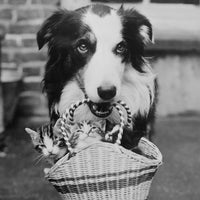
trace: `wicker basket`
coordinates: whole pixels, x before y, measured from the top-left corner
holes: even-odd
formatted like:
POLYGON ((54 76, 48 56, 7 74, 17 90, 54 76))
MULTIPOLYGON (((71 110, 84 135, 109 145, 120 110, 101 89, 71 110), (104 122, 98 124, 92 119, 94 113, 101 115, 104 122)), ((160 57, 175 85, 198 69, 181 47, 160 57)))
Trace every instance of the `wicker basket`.
POLYGON ((148 196, 151 183, 156 171, 162 162, 162 156, 157 147, 146 139, 142 138, 139 143, 139 148, 142 153, 142 155, 135 153, 116 144, 101 142, 96 143, 91 145, 75 155, 75 156, 69 159, 67 155, 61 159, 51 168, 46 177, 53 185, 60 194, 62 199, 85 200, 102 200, 104 199, 113 200, 117 199, 122 200, 146 200, 148 196))

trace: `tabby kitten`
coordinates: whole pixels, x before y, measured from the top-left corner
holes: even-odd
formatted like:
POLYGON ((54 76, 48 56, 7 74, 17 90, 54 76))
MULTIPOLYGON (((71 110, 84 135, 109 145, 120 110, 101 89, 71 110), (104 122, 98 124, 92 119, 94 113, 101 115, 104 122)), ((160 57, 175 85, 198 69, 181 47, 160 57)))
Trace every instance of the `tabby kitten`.
POLYGON ((99 121, 83 121, 76 124, 74 128, 73 126, 73 131, 71 137, 69 141, 73 149, 74 153, 76 153, 87 147, 92 144, 99 141, 103 141, 105 136, 105 124, 106 126, 105 120, 101 120, 99 121))
POLYGON ((62 157, 68 152, 67 147, 65 143, 65 141, 62 135, 58 134, 55 134, 54 127, 53 128, 51 124, 48 124, 41 127, 35 131, 29 128, 26 128, 25 131, 29 134, 31 138, 35 149, 45 157, 50 164, 53 164, 62 157))
MULTIPOLYGON (((27 133, 31 136, 32 141, 35 148, 39 153, 43 154, 46 159, 52 164, 53 164, 61 158, 68 153, 68 147, 65 142, 64 137, 61 132, 61 119, 58 119, 56 123, 53 128, 50 124, 41 127, 35 131, 29 128, 25 129, 27 133)), ((80 151, 90 145, 98 141, 100 141, 104 139, 105 133, 105 124, 106 124, 104 120, 103 120, 95 122, 91 121, 84 121, 71 125, 66 124, 65 127, 66 131, 70 134, 69 142, 73 151, 73 153, 76 153, 80 151)))

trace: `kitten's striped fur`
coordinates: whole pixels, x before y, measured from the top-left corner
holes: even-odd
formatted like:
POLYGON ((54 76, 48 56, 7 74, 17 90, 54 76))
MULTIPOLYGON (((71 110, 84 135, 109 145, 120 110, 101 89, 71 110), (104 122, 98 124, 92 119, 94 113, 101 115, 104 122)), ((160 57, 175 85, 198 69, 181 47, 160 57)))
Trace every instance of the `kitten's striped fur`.
MULTIPOLYGON (((62 157, 66 154, 68 153, 68 148, 66 144, 60 128, 61 126, 61 118, 60 120, 59 118, 53 128, 51 124, 48 124, 41 127, 35 131, 31 129, 27 128, 25 129, 28 134, 30 135, 35 149, 40 153, 44 155, 52 164, 62 157)), ((105 122, 103 121, 96 122, 88 121, 83 121, 81 122, 70 126, 66 124, 66 130, 70 132, 71 137, 70 135, 69 141, 75 153, 85 148, 91 144, 95 142, 100 141, 104 138, 105 132, 105 122)))

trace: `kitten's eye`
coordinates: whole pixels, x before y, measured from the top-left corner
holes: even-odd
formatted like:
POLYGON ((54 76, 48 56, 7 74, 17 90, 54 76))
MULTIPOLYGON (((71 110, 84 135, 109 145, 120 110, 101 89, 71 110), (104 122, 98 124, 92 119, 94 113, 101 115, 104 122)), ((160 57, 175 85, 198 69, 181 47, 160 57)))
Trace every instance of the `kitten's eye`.
POLYGON ((36 145, 38 146, 35 146, 35 150, 39 152, 40 154, 42 152, 42 148, 45 148, 40 145, 36 145))
POLYGON ((36 150, 40 150, 40 146, 38 145, 34 147, 36 150))
POLYGON ((92 126, 91 131, 93 131, 97 130, 97 127, 93 127, 92 126))
POLYGON ((53 140, 55 141, 53 142, 57 142, 61 139, 57 136, 54 136, 53 140))
POLYGON ((65 147, 66 146, 65 141, 61 141, 58 146, 61 147, 65 147))
POLYGON ((77 49, 79 52, 79 53, 83 54, 87 53, 89 49, 88 50, 88 45, 84 42, 83 42, 79 44, 77 48, 77 49))
POLYGON ((126 52, 127 48, 127 46, 125 42, 123 41, 119 43, 116 47, 115 52, 118 54, 124 54, 122 53, 126 52))

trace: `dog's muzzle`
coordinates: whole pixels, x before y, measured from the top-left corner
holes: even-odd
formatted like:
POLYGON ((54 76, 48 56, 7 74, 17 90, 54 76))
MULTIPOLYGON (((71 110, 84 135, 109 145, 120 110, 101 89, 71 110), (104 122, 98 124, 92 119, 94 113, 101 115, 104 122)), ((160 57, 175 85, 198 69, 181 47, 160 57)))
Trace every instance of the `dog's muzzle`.
POLYGON ((96 116, 101 118, 105 118, 109 116, 111 114, 113 107, 111 104, 111 103, 108 102, 104 103, 95 103, 90 101, 88 104, 89 107, 92 113, 96 116))

